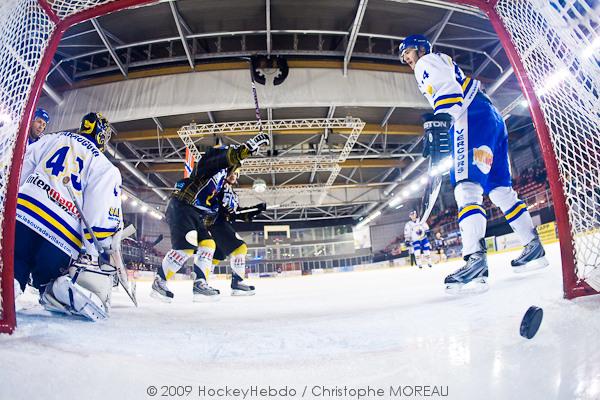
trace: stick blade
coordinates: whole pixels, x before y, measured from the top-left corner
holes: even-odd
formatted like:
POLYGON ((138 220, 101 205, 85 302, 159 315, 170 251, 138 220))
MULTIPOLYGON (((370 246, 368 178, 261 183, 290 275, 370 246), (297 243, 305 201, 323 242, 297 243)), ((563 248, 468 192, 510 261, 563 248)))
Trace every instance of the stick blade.
POLYGON ((441 189, 442 181, 442 176, 435 176, 431 177, 427 186, 426 190, 421 207, 422 212, 421 215, 420 223, 424 222, 428 219, 437 200, 439 193, 441 189))

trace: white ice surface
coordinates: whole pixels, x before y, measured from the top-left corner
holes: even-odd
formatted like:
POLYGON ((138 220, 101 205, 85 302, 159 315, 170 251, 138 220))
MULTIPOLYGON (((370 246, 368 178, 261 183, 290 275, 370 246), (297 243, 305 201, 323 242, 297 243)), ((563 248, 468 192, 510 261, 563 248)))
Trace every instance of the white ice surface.
POLYGON ((388 397, 390 385, 429 385, 448 386, 448 399, 600 399, 600 295, 571 301, 563 300, 558 245, 547 246, 551 266, 544 272, 526 275, 512 274, 509 264, 516 252, 490 256, 490 292, 465 298, 450 297, 443 292, 443 277, 459 266, 458 261, 427 269, 403 268, 255 281, 258 295, 251 297, 230 297, 227 281, 212 281, 222 292, 220 303, 192 303, 191 281, 170 282, 176 301, 166 305, 149 297, 150 283, 138 283, 139 310, 132 307, 123 293, 114 293, 112 315, 109 321, 94 323, 49 315, 38 306, 19 312, 17 332, 11 336, 0 335, 0 399, 150 399, 145 390, 151 385, 194 385, 194 391, 188 398, 198 398, 197 385, 217 388, 226 386, 243 388, 252 385, 295 388, 299 399, 306 385, 308 399, 313 386, 321 385, 356 388, 384 388, 388 397), (519 324, 524 313, 531 304, 544 308, 544 319, 538 335, 529 341, 519 336, 519 324))

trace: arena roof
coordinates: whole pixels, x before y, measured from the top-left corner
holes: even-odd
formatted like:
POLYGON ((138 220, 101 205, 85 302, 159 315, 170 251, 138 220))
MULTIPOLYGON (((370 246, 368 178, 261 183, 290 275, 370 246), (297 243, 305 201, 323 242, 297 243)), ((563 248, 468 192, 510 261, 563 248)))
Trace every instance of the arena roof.
MULTIPOLYGON (((266 220, 287 221, 310 219, 346 220, 363 216, 377 204, 383 204, 404 173, 413 168, 415 176, 426 167, 419 163, 420 118, 429 108, 418 93, 410 69, 398 62, 397 47, 405 36, 418 32, 428 35, 438 51, 450 54, 467 73, 482 81, 499 108, 513 115, 508 126, 520 129, 529 122, 526 110, 517 108, 521 94, 499 40, 485 16, 476 9, 436 0, 308 0, 300 2, 291 0, 184 0, 166 1, 114 13, 71 27, 62 38, 40 104, 47 106, 53 118, 49 130, 72 129, 81 111, 76 107, 96 107, 111 120, 118 134, 113 141, 113 161, 122 168, 125 188, 149 204, 163 204, 175 181, 182 177, 184 146, 177 132, 183 125, 255 120, 247 63, 242 58, 257 54, 285 56, 290 66, 289 79, 279 86, 258 87, 263 121, 356 117, 367 123, 321 202, 309 193, 313 185, 324 185, 331 176, 330 171, 283 171, 275 173, 243 175, 240 182, 246 201, 272 200, 249 190, 256 179, 266 180, 270 193, 278 190, 289 194, 279 207, 267 213, 266 220), (197 86, 205 88, 216 75, 220 89, 198 94, 201 99, 190 101, 185 90, 197 86), (386 91, 376 86, 379 81, 392 86, 386 91), (222 82, 236 82, 229 90, 222 82), (294 193, 289 186, 307 189, 294 193), (142 98, 154 106, 140 105, 142 98), (293 202, 300 195, 307 196, 304 200, 293 202), (184 89, 172 94, 175 87, 184 89)), ((348 131, 327 128, 271 132, 274 141, 267 157, 336 155, 348 140, 348 131)), ((198 147, 243 142, 252 132, 235 132, 207 138, 198 147)))

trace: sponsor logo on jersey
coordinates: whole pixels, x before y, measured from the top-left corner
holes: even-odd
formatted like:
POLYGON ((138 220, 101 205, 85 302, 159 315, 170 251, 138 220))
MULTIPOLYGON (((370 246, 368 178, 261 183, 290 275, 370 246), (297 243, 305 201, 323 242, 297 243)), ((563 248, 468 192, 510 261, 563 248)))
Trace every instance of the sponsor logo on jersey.
POLYGON ((50 200, 57 205, 64 211, 70 215, 76 218, 80 219, 79 213, 76 207, 73 202, 66 199, 57 191, 53 188, 38 175, 35 174, 28 177, 25 183, 31 184, 45 191, 49 200, 50 200))
POLYGON ((491 169, 493 161, 493 154, 490 148, 484 145, 477 148, 473 149, 473 164, 477 166, 484 174, 488 174, 491 169))
POLYGON ((456 130, 456 139, 455 156, 456 160, 455 163, 456 173, 461 174, 465 171, 465 163, 466 153, 464 135, 464 129, 456 130))

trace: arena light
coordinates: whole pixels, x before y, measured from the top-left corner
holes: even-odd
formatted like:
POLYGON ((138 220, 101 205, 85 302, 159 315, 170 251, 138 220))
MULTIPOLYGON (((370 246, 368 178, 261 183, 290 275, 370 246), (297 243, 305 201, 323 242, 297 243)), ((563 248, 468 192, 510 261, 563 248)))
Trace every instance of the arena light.
POLYGON ((420 184, 423 185, 427 184, 428 180, 430 180, 426 177, 428 176, 422 176, 419 181, 420 184))
POLYGON ((374 213, 366 217, 366 218, 356 225, 356 228, 361 228, 368 224, 381 215, 381 211, 378 211, 374 213))
POLYGON ((148 211, 148 206, 144 205, 142 205, 141 209, 142 213, 143 211, 144 213, 148 211))
POLYGON ((257 193, 262 193, 266 191, 267 187, 267 186, 266 182, 262 179, 259 178, 254 181, 252 186, 253 190, 257 193))
POLYGON ((519 103, 521 107, 526 108, 529 106, 529 102, 527 100, 523 100, 519 103))
POLYGON ((138 201, 134 199, 131 203, 131 204, 133 207, 137 207, 139 203, 138 202, 138 201))
POLYGON ((127 194, 123 193, 122 192, 121 199, 123 201, 129 200, 128 199, 128 198, 127 194))
POLYGON ((403 199, 402 198, 398 196, 398 197, 393 198, 388 204, 389 207, 392 208, 396 207, 397 205, 401 203, 403 199))
POLYGON ((584 58, 591 58, 598 49, 600 49, 600 37, 597 37, 592 43, 589 47, 584 50, 583 55, 584 58))
POLYGON ((546 80, 544 85, 540 91, 539 90, 538 96, 542 96, 546 94, 550 91, 558 86, 569 76, 569 72, 568 68, 562 68, 549 76, 546 80))

